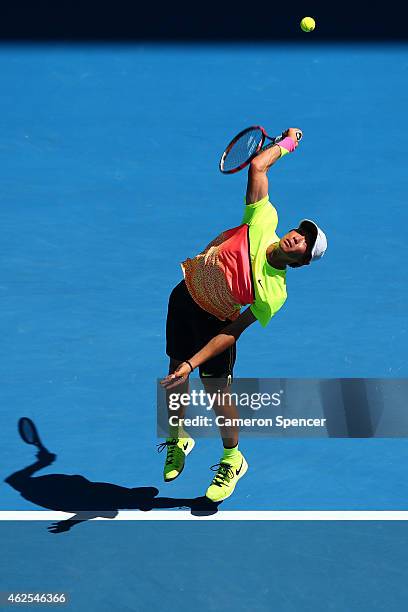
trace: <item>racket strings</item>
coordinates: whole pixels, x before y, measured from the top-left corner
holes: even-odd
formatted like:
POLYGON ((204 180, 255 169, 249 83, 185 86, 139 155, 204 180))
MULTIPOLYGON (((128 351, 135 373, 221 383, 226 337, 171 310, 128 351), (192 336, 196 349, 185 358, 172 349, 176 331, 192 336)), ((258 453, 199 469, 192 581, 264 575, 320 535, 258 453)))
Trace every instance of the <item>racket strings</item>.
POLYGON ((30 444, 34 444, 38 437, 34 424, 28 419, 22 418, 19 423, 20 431, 21 435, 26 442, 30 444))
POLYGON ((224 171, 229 171, 239 167, 250 159, 258 150, 263 140, 263 136, 260 129, 251 129, 245 133, 233 143, 231 147, 227 152, 223 161, 223 167, 224 171))

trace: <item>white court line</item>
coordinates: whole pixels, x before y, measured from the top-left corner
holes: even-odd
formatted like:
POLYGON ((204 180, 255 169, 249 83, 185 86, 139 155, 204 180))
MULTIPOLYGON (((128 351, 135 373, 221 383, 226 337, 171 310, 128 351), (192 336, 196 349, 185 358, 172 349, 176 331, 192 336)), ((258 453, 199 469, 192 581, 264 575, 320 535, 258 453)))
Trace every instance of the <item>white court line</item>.
MULTIPOLYGON (((408 511, 221 511, 209 516, 194 516, 188 511, 168 511, 155 510, 146 512, 136 511, 121 511, 115 519, 97 518, 91 520, 150 521, 164 521, 207 520, 218 521, 222 520, 233 521, 383 521, 408 520, 408 511)), ((0 521, 58 521, 73 517, 72 513, 52 511, 0 511, 0 521)))

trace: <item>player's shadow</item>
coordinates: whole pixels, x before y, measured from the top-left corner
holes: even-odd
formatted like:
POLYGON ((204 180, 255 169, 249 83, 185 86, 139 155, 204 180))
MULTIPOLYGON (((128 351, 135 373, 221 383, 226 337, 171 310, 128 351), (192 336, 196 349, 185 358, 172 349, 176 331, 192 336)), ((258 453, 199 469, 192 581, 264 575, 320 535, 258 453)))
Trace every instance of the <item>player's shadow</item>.
POLYGON ((159 490, 154 487, 145 487, 129 488, 105 482, 93 482, 80 475, 52 474, 34 477, 34 473, 52 464, 56 460, 56 455, 42 448, 37 454, 37 461, 23 469, 15 472, 6 478, 5 482, 18 491, 27 500, 41 507, 73 514, 70 518, 55 523, 48 528, 51 533, 58 533, 69 530, 76 524, 95 518, 115 518, 120 510, 127 509, 146 511, 150 511, 154 509, 189 508, 194 516, 208 516, 217 512, 219 504, 214 503, 204 497, 192 498, 180 498, 158 497, 159 490))

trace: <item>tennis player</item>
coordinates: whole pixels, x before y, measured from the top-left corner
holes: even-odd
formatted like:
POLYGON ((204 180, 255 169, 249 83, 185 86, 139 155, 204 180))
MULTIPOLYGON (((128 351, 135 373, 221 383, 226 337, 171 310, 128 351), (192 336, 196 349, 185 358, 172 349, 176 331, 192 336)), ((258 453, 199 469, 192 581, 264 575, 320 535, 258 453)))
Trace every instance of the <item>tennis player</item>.
MULTIPOLYGON (((276 233, 278 221, 277 211, 269 201, 267 172, 284 155, 294 152, 298 145, 297 128, 289 128, 285 133, 282 141, 257 155, 249 165, 244 214, 241 225, 221 233, 197 256, 187 259, 181 264, 184 278, 172 291, 169 300, 166 328, 166 352, 170 359, 169 374, 161 383, 167 390, 178 386, 180 393, 188 389, 188 377, 197 367, 206 391, 212 392, 211 379, 220 379, 225 380, 225 387, 231 384, 236 356, 236 342, 245 329, 258 320, 264 328, 283 305, 287 297, 286 286, 287 267, 298 268, 320 259, 327 249, 326 236, 316 223, 306 219, 279 239, 276 233)), ((220 502, 232 494, 238 481, 247 471, 248 465, 238 446, 238 428, 220 428, 224 449, 220 462, 212 468, 217 471, 205 495, 212 502, 220 502)), ((159 450, 168 449, 164 470, 164 481, 173 481, 183 470, 186 457, 194 447, 194 440, 180 428, 159 446, 159 450)), ((214 408, 217 413, 228 418, 238 416, 234 406, 218 404, 214 408)))

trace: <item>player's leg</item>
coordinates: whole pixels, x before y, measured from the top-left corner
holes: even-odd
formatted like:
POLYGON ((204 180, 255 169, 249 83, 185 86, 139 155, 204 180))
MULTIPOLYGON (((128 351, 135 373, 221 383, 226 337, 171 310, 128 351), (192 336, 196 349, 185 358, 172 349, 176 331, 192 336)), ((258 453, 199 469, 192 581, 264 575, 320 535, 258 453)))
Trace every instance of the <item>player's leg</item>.
MULTIPOLYGON (((171 419, 176 418, 177 422, 181 422, 184 417, 185 407, 179 404, 175 411, 173 407, 173 400, 171 403, 169 395, 177 395, 187 393, 189 389, 187 382, 179 386, 176 391, 167 390, 166 393, 169 428, 168 436, 165 442, 161 443, 158 447, 159 453, 166 448, 166 458, 163 471, 164 481, 169 482, 175 479, 180 475, 184 468, 186 456, 191 452, 194 447, 195 442, 185 431, 182 425, 178 424, 172 424, 171 419)), ((170 359, 169 368, 169 374, 174 372, 180 364, 181 360, 170 359)))
POLYGON ((233 368, 236 358, 236 345, 234 345, 215 358, 203 364, 200 368, 200 374, 201 380, 206 392, 213 396, 215 400, 213 409, 217 417, 220 417, 218 425, 224 448, 233 448, 238 445, 239 429, 234 423, 229 424, 239 417, 236 405, 231 396, 231 388, 233 377, 233 368))
MULTIPOLYGON (((170 359, 169 364, 169 373, 173 373, 182 361, 188 358, 198 350, 192 342, 193 337, 190 328, 192 320, 190 298, 183 280, 173 290, 170 296, 166 324, 166 352, 170 359)), ((170 394, 174 401, 174 397, 189 391, 188 381, 173 390, 166 390, 167 409, 169 421, 169 430, 167 440, 158 446, 159 453, 166 448, 166 457, 163 474, 165 482, 170 482, 179 476, 184 468, 186 456, 190 453, 194 446, 194 441, 177 421, 184 418, 185 407, 181 406, 174 410, 175 401, 170 402, 170 394), (174 421, 178 424, 170 424, 170 416, 174 421)))
POLYGON ((238 418, 238 411, 231 392, 233 377, 233 369, 236 358, 236 344, 229 349, 206 363, 200 368, 200 376, 207 393, 211 393, 216 400, 214 404, 214 410, 218 418, 220 432, 223 444, 223 453, 218 464, 212 467, 216 473, 206 493, 206 497, 214 502, 219 502, 229 497, 233 492, 238 481, 247 472, 248 464, 238 446, 239 440, 239 427, 232 422, 238 418))
MULTIPOLYGON (((181 422, 184 418, 186 410, 186 407, 180 403, 176 402, 177 397, 181 395, 189 392, 189 382, 188 380, 178 386, 177 389, 171 390, 166 389, 166 397, 167 411, 169 426, 168 437, 173 438, 178 438, 183 432, 179 424, 171 424, 176 421, 181 422), (170 417, 176 417, 173 422, 170 417)), ((182 361, 170 358, 168 373, 171 374, 175 372, 182 361)))

